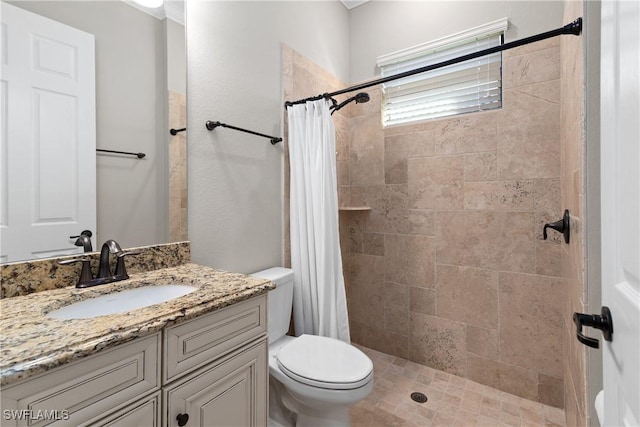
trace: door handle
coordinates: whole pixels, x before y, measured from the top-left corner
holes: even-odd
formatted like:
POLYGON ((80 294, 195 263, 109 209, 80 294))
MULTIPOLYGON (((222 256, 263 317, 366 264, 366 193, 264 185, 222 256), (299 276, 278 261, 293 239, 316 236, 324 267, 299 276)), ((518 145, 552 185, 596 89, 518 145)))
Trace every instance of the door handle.
POLYGON ((577 331, 577 339, 583 344, 593 348, 599 348, 599 340, 597 339, 585 336, 582 332, 582 327, 585 326, 593 327, 602 331, 603 337, 606 341, 612 341, 613 327, 613 323, 610 311, 608 307, 604 306, 601 309, 601 314, 597 315, 578 313, 577 312, 573 314, 573 320, 576 325, 577 331))

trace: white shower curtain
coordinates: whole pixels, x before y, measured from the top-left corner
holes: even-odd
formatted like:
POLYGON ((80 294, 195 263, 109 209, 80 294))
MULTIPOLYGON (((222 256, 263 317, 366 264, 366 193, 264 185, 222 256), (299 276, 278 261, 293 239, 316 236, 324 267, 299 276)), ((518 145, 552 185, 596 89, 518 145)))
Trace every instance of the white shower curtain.
POLYGON ((311 334, 331 337, 350 342, 345 290, 339 241, 335 135, 335 131, 327 100, 318 100, 288 107, 290 175, 290 213, 291 263, 295 276, 294 299, 294 322, 296 335, 311 334))

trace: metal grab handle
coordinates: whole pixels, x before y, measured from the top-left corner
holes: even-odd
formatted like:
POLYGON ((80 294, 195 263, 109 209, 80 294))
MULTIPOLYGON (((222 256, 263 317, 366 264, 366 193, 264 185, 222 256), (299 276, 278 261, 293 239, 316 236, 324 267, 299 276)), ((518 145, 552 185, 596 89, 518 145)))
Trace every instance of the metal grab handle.
POLYGON ((230 125, 217 121, 213 121, 209 120, 204 124, 207 130, 211 131, 218 127, 223 127, 242 132, 262 137, 270 139, 272 146, 282 141, 282 138, 268 135, 250 130, 230 125))
POLYGON ((102 149, 96 149, 97 152, 103 152, 116 154, 120 154, 136 156, 138 159, 142 159, 147 155, 144 153, 139 152, 139 153, 130 152, 114 150, 102 149))
POLYGON ((563 218, 560 220, 552 223, 548 223, 544 225, 543 230, 543 239, 546 240, 548 236, 547 235, 547 228, 553 229, 563 234, 565 242, 567 245, 570 241, 570 215, 569 210, 565 210, 564 213, 563 218))
POLYGON ((613 329, 613 323, 610 311, 608 307, 604 306, 601 309, 601 315, 596 315, 577 313, 577 312, 573 314, 573 320, 576 325, 577 329, 576 335, 578 340, 582 343, 593 348, 599 348, 599 340, 597 339, 585 336, 582 332, 582 326, 588 326, 602 331, 603 337, 606 341, 612 341, 613 329))

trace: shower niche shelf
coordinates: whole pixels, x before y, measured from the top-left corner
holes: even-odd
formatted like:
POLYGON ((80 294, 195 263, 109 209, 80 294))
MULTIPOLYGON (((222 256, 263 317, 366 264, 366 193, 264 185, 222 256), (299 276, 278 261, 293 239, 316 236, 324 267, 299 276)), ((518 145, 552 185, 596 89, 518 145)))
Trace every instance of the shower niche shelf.
POLYGON ((370 211, 371 209, 371 207, 367 206, 341 206, 343 207, 339 207, 339 211, 370 211))

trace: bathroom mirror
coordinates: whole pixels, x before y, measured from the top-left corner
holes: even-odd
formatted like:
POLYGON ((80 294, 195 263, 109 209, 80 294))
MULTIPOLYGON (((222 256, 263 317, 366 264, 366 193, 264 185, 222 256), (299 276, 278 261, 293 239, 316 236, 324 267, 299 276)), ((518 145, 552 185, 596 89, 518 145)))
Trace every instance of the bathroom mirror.
MULTIPOLYGON (((26 1, 20 0, 5 3, 93 35, 95 39, 95 126, 96 148, 146 154, 143 158, 121 154, 97 152, 95 172, 96 204, 93 249, 97 251, 106 239, 116 239, 123 248, 186 240, 186 131, 171 135, 169 130, 186 128, 186 55, 183 1, 166 1, 160 8, 148 9, 129 0, 26 1)), ((83 250, 72 245, 75 240, 65 236, 55 236, 59 246, 50 251, 31 251, 30 259, 72 254, 83 250)), ((8 193, 16 181, 3 177, 2 191, 8 193)), ((61 176, 69 170, 59 161, 49 168, 59 168, 61 176)), ((25 257, 9 259, 5 256, 0 262, 24 261, 25 257)), ((3 246, 15 244, 15 240, 4 239, 3 246)), ((22 240, 39 240, 38 233, 22 240)), ((47 162, 47 157, 40 154, 39 162, 47 162)), ((5 128, 15 126, 8 118, 5 128)), ((24 197, 32 197, 27 187, 24 197)), ((56 188, 56 183, 51 181, 50 186, 56 188)))

